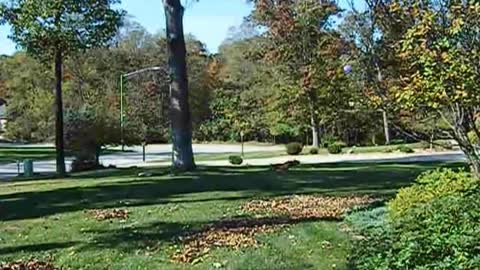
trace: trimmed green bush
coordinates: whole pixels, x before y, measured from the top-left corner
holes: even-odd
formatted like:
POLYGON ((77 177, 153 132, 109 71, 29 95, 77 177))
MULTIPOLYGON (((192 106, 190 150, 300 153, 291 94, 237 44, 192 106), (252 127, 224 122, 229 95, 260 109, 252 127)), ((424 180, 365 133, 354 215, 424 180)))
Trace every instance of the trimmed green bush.
POLYGON ((440 169, 435 171, 425 173, 418 177, 415 184, 411 187, 400 190, 396 198, 387 205, 387 215, 381 208, 363 212, 354 212, 345 218, 347 223, 357 237, 351 258, 351 269, 366 270, 374 269, 389 270, 417 269, 422 270, 436 269, 443 270, 452 269, 467 270, 480 269, 480 235, 479 231, 480 217, 480 182, 467 172, 456 172, 450 169, 440 169))
POLYGON ((302 152, 303 148, 303 145, 301 143, 295 142, 293 142, 286 145, 286 151, 288 155, 298 155, 302 152))
POLYGON ((330 145, 329 145, 327 149, 330 154, 338 154, 342 153, 343 148, 342 145, 335 143, 330 145))
POLYGON ((235 155, 231 155, 233 156, 229 156, 229 162, 233 165, 241 165, 243 162, 243 158, 241 156, 235 155))
POLYGON ((413 186, 401 189, 393 200, 388 203, 391 217, 394 219, 405 214, 409 210, 421 204, 429 203, 432 199, 450 195, 461 194, 477 188, 479 185, 477 180, 472 177, 469 173, 461 171, 462 172, 456 172, 450 169, 438 169, 438 170, 427 172, 419 176, 413 186))
POLYGON ((397 150, 403 153, 412 153, 416 152, 410 147, 405 145, 401 145, 397 147, 397 150))
POLYGON ((450 269, 467 270, 480 269, 480 235, 479 231, 480 217, 480 189, 471 192, 456 194, 435 198, 428 203, 422 204, 413 208, 404 215, 393 221, 387 226, 382 227, 382 230, 372 231, 361 240, 357 241, 352 258, 354 269, 365 270, 375 269, 388 270, 414 269, 425 270, 433 269, 444 270, 450 269))
POLYGON ((319 149, 315 147, 311 148, 310 148, 309 152, 311 155, 315 155, 319 153, 319 149))

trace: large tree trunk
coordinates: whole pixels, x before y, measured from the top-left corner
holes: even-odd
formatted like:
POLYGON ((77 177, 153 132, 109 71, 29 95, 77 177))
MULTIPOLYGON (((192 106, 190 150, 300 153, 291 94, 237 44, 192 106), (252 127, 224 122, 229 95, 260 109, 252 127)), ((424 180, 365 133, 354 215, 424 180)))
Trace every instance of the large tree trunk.
POLYGON ((385 144, 388 145, 390 144, 390 138, 389 127, 387 114, 385 110, 382 110, 383 124, 384 128, 385 140, 385 144))
POLYGON ((64 176, 66 173, 65 163, 64 144, 64 132, 63 111, 62 88, 62 67, 63 59, 61 50, 57 50, 55 56, 55 77, 56 81, 55 94, 55 108, 56 124, 55 128, 56 162, 56 171, 59 176, 64 176))
POLYGON ((166 31, 168 43, 167 47, 169 54, 169 65, 171 80, 170 88, 171 94, 171 109, 172 140, 173 146, 173 167, 178 170, 187 171, 195 169, 195 166, 192 147, 192 130, 191 115, 189 106, 188 83, 186 59, 186 49, 183 30, 183 19, 184 9, 179 0, 163 0, 166 19, 166 31))
POLYGON ((317 117, 314 111, 311 114, 311 121, 312 139, 312 147, 319 148, 320 143, 319 140, 319 125, 317 117))

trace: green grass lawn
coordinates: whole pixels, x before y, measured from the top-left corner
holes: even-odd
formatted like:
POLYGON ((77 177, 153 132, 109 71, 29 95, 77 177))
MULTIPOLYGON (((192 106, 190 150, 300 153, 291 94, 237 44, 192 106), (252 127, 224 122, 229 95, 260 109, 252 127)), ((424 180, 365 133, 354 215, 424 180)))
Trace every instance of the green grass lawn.
POLYGON ((172 240, 187 232, 213 222, 238 216, 240 207, 251 199, 279 196, 289 194, 321 194, 336 195, 369 194, 380 196, 391 196, 401 187, 408 185, 419 173, 445 164, 350 164, 346 163, 298 167, 286 173, 276 173, 265 167, 245 168, 201 168, 196 172, 172 177, 163 169, 152 169, 154 176, 147 178, 137 178, 139 170, 114 170, 73 175, 70 179, 65 179, 9 182, 0 184, 0 262, 34 257, 41 259, 51 257, 56 264, 71 269, 123 269, 217 269, 213 264, 222 263, 224 269, 347 269, 348 255, 350 243, 348 236, 340 230, 338 222, 322 220, 307 221, 292 225, 273 233, 259 235, 260 246, 234 250, 226 248, 214 248, 203 261, 195 265, 184 265, 171 262, 170 255, 182 245, 172 240), (87 216, 86 209, 126 208, 131 213, 127 220, 98 221, 87 216), (326 250, 320 246, 323 241, 332 242, 332 247, 326 250))
POLYGON ((0 147, 0 164, 9 163, 14 163, 17 161, 22 161, 25 159, 41 160, 50 159, 55 159, 55 149, 51 147, 32 147, 24 148, 4 147, 0 147))

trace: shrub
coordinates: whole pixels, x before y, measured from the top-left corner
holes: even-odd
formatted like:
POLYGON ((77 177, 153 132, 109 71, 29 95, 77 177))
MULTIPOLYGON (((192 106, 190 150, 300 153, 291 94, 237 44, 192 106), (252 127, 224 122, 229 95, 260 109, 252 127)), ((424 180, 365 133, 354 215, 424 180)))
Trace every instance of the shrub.
POLYGON ((363 209, 355 210, 350 213, 346 216, 344 221, 347 226, 356 234, 365 235, 369 235, 381 233, 387 225, 387 207, 383 206, 369 209, 363 209))
POLYGON ((480 190, 476 189, 471 192, 452 194, 432 199, 429 203, 422 204, 413 208, 404 215, 391 222, 389 227, 382 227, 386 229, 380 234, 369 234, 365 240, 358 241, 352 258, 356 269, 362 270, 373 269, 400 269, 419 269, 423 270, 434 269, 444 270, 451 269, 466 270, 480 269, 480 249, 478 245, 480 238, 478 231, 478 225, 480 221, 480 210, 478 206, 480 202, 480 190))
POLYGON ((469 173, 461 171, 462 172, 456 172, 450 169, 441 169, 424 173, 417 178, 416 182, 413 186, 401 189, 398 193, 395 199, 388 203, 392 219, 403 215, 410 209, 420 204, 428 203, 435 198, 456 194, 461 194, 478 187, 478 181, 473 178, 469 173))
POLYGON ((448 150, 452 150, 454 147, 453 142, 452 144, 451 140, 436 140, 438 141, 434 141, 434 143, 435 145, 440 147, 440 148, 448 150))
POLYGON ((311 155, 315 155, 319 153, 319 149, 315 147, 314 147, 310 149, 309 152, 311 155))
POLYGON ((241 165, 243 162, 243 160, 241 156, 235 155, 231 155, 233 156, 229 156, 229 162, 233 165, 241 165))
POLYGON ((302 152, 303 148, 303 146, 302 144, 297 142, 293 142, 286 145, 286 151, 288 155, 298 155, 302 152))
POLYGON ((401 145, 397 147, 397 150, 403 153, 412 153, 416 152, 410 147, 405 145, 401 145))
POLYGON ((335 143, 330 145, 329 145, 327 149, 330 154, 338 154, 342 153, 342 149, 343 149, 342 145, 335 143))
POLYGON ((329 145, 334 144, 337 140, 338 139, 330 135, 325 135, 327 136, 323 136, 321 142, 322 140, 322 145, 324 148, 328 148, 329 145))

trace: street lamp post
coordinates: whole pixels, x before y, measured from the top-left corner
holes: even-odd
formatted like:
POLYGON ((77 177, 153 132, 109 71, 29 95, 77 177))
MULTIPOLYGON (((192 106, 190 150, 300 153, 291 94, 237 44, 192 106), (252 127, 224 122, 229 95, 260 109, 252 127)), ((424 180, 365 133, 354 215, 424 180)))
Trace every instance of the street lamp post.
POLYGON ((125 80, 143 73, 148 72, 157 72, 162 70, 162 68, 160 67, 149 67, 125 74, 120 75, 120 117, 121 137, 122 151, 125 151, 124 130, 125 125, 124 100, 124 84, 125 80))

